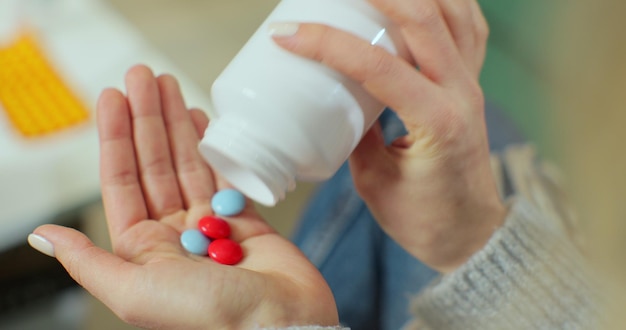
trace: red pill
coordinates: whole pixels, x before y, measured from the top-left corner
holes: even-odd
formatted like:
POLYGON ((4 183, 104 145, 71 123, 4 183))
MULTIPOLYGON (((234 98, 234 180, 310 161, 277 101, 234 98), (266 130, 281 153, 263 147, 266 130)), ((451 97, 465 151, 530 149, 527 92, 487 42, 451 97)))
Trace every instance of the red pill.
POLYGON ((222 264, 229 265, 233 265, 238 263, 243 257, 243 252, 241 246, 236 242, 229 239, 223 239, 218 239, 211 242, 208 248, 208 255, 215 261, 222 264))
POLYGON ((199 220, 198 225, 198 229, 206 236, 212 239, 228 238, 231 233, 231 229, 229 224, 224 220, 218 217, 214 216, 205 216, 199 220))

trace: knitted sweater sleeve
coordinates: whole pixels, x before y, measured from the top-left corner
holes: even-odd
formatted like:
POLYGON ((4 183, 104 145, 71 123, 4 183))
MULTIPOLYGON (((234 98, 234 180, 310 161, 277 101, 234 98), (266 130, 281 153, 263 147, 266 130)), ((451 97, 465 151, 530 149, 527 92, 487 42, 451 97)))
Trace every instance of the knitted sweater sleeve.
MULTIPOLYGON (((502 191, 505 185, 511 185, 516 194, 509 202, 510 210, 503 226, 494 233, 484 248, 475 254, 457 270, 436 280, 413 300, 412 309, 415 319, 405 328, 427 330, 443 329, 447 330, 464 329, 585 329, 594 328, 599 318, 597 295, 580 249, 582 241, 575 231, 575 218, 560 189, 558 179, 553 168, 536 162, 534 151, 530 146, 509 147, 502 155, 497 155, 491 160, 502 191)), ((340 327, 321 328, 306 327, 287 328, 291 330, 344 329, 340 327)))
POLYGON ((510 211, 503 226, 496 231, 485 247, 454 272, 439 278, 415 298, 412 305, 415 321, 407 329, 592 329, 598 317, 596 308, 597 298, 583 257, 577 244, 582 241, 575 234, 572 215, 549 170, 536 162, 532 148, 525 146, 510 149, 499 159, 500 169, 507 172, 516 194, 510 202, 510 211))
POLYGON ((558 232, 549 230, 539 222, 542 216, 528 201, 521 199, 515 202, 504 226, 495 233, 486 246, 455 272, 442 277, 425 290, 414 300, 412 310, 417 319, 412 328, 419 329, 590 329, 594 319, 592 293, 582 260, 575 247, 558 232))
MULTIPOLYGON (((432 330, 437 329, 453 330, 458 329, 468 330, 475 329, 592 329, 595 316, 592 290, 579 251, 562 232, 541 222, 545 215, 541 213, 526 199, 519 197, 512 205, 504 226, 497 230, 483 249, 471 257, 469 261, 454 272, 439 278, 414 299, 412 309, 415 319, 406 329, 432 330)), ((301 326, 287 328, 283 330, 340 330, 346 328, 334 327, 301 326)))

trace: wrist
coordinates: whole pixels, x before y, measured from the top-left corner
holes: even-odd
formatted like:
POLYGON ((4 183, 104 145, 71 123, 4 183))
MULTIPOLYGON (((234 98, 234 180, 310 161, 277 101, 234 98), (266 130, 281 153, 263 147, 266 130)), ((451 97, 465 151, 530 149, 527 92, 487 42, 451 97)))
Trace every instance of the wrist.
POLYGON ((239 320, 240 324, 232 329, 288 329, 303 326, 306 330, 311 324, 322 328, 336 326, 339 322, 338 314, 330 288, 323 288, 321 282, 313 287, 302 287, 298 286, 287 288, 283 285, 285 281, 293 281, 293 279, 272 276, 266 283, 267 290, 271 293, 262 298, 254 310, 251 310, 247 317, 239 320))
POLYGON ((455 241, 451 246, 446 262, 435 268, 444 274, 452 272, 464 264, 476 253, 485 247, 493 235, 503 224, 508 212, 508 208, 499 199, 489 204, 479 208, 475 208, 458 216, 463 219, 464 226, 455 232, 450 239, 455 241))

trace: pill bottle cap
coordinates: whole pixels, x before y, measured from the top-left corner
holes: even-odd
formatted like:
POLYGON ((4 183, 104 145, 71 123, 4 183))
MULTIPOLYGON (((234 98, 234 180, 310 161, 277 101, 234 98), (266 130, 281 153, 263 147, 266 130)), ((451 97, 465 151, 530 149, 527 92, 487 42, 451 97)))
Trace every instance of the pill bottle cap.
POLYGON ((258 203, 268 206, 273 206, 279 201, 285 198, 286 192, 295 189, 296 169, 292 162, 281 152, 262 138, 260 132, 255 131, 256 127, 237 115, 227 114, 211 120, 198 147, 200 153, 207 163, 222 177, 245 195, 258 203))

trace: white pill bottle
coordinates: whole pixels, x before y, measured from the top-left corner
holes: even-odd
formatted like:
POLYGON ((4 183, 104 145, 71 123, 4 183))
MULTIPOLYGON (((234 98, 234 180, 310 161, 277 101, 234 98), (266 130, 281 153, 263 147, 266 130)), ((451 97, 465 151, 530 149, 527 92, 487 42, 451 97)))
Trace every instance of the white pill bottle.
POLYGON ((211 91, 214 113, 199 147, 201 155, 214 169, 236 188, 255 201, 271 207, 285 197, 286 192, 295 188, 296 180, 321 181, 332 176, 355 148, 362 136, 382 112, 385 107, 372 97, 357 83, 319 63, 295 55, 277 46, 270 36, 268 24, 278 22, 318 22, 348 31, 395 54, 397 52, 391 37, 391 23, 365 0, 282 0, 215 81, 211 91))

